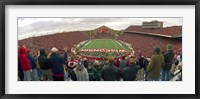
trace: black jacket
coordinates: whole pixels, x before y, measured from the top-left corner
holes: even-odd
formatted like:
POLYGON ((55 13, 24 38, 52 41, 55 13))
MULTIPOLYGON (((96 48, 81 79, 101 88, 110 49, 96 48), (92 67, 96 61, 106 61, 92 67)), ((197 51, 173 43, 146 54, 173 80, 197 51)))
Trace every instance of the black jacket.
POLYGON ((122 77, 124 81, 134 81, 136 77, 137 73, 140 68, 139 66, 132 64, 130 65, 129 66, 129 67, 124 68, 122 71, 122 77))
POLYGON ((119 81, 120 79, 120 71, 116 66, 115 68, 114 64, 109 63, 109 64, 102 67, 101 76, 103 80, 104 78, 104 81, 119 81))
POLYGON ((140 67, 141 68, 146 68, 144 63, 145 59, 144 57, 139 57, 138 59, 138 63, 137 63, 140 67))
POLYGON ((171 50, 167 50, 169 51, 165 52, 164 56, 164 60, 165 64, 164 65, 163 70, 170 70, 172 66, 174 55, 173 51, 171 50))
POLYGON ((52 53, 50 58, 49 59, 50 67, 52 67, 53 74, 64 74, 64 69, 63 65, 65 61, 64 62, 64 58, 55 53, 52 53))
POLYGON ((83 64, 86 69, 88 68, 88 63, 85 59, 85 61, 83 61, 83 64))
POLYGON ((48 58, 47 58, 45 53, 45 49, 40 49, 40 56, 38 58, 39 64, 41 69, 43 70, 47 70, 51 68, 49 64, 48 58))

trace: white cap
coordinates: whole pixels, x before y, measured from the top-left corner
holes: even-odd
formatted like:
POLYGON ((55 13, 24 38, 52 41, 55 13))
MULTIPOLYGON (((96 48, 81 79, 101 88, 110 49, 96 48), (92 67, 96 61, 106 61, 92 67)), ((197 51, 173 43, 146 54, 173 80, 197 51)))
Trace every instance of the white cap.
POLYGON ((53 52, 57 52, 59 50, 55 47, 54 47, 50 50, 53 52))

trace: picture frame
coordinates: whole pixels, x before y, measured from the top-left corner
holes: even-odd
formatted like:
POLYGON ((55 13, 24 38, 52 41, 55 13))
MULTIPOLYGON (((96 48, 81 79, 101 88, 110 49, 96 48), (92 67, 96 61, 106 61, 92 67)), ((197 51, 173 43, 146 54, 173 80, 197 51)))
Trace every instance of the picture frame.
POLYGON ((199 66, 200 65, 198 60, 200 55, 199 56, 199 52, 200 46, 198 45, 200 42, 199 37, 200 39, 200 27, 199 29, 200 23, 200 1, 198 0, 147 0, 94 0, 83 0, 85 1, 77 0, 44 0, 36 1, 16 0, 10 0, 6 1, 0 1, 1 5, 0 16, 1 14, 0 25, 0 31, 1 29, 0 40, 0 56, 1 54, 0 61, 0 81, 1 81, 0 85, 0 89, 1 93, 0 94, 2 99, 7 99, 36 98, 54 98, 56 99, 61 98, 59 99, 68 98, 76 99, 83 98, 91 98, 89 99, 95 98, 99 99, 106 98, 104 99, 113 98, 118 98, 116 99, 125 98, 129 98, 144 99, 142 98, 163 99, 171 98, 176 99, 190 99, 195 98, 195 99, 199 98, 199 75, 200 75, 198 71, 200 71, 199 66), (119 95, 113 94, 83 94, 69 94, 65 95, 61 94, 62 95, 52 94, 36 94, 38 95, 32 94, 5 94, 5 69, 6 65, 5 46, 6 42, 5 41, 5 30, 6 26, 5 19, 6 19, 5 14, 5 9, 6 5, 195 5, 195 56, 195 94, 183 94, 185 95, 179 94, 143 94, 141 95, 137 94, 133 95, 131 94, 117 94, 119 95))

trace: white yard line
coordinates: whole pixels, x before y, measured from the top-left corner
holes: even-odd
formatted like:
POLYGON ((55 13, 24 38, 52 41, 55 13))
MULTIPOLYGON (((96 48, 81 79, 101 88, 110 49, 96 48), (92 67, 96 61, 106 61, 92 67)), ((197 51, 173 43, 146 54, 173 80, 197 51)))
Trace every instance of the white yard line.
POLYGON ((83 49, 91 42, 94 40, 91 40, 85 44, 82 48, 83 49))
POLYGON ((115 48, 119 49, 117 48, 119 48, 114 41, 113 39, 112 42, 115 46, 115 48))
POLYGON ((122 46, 125 51, 126 49, 126 48, 116 40, 114 41, 116 42, 121 46, 122 46))
POLYGON ((89 48, 93 45, 96 40, 94 40, 90 46, 89 47, 89 48))

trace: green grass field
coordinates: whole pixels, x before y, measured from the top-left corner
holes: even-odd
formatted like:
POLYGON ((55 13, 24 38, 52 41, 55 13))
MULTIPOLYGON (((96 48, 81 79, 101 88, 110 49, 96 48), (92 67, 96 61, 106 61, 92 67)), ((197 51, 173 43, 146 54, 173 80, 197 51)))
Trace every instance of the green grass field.
POLYGON ((109 49, 122 50, 126 50, 128 51, 131 50, 127 47, 122 45, 118 42, 116 40, 106 39, 96 39, 92 40, 88 42, 78 50, 83 49, 109 49))

